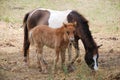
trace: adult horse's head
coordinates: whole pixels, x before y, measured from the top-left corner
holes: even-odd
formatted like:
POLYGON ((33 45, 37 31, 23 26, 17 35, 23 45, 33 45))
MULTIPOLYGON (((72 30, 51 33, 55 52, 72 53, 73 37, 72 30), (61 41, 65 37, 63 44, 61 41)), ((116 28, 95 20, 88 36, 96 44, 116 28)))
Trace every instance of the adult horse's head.
POLYGON ((85 50, 86 54, 85 55, 85 61, 89 67, 93 70, 98 70, 98 57, 99 59, 98 47, 95 42, 93 38, 89 29, 88 21, 80 14, 76 11, 72 11, 68 16, 67 19, 68 17, 68 22, 72 22, 76 21, 77 22, 75 38, 78 39, 80 38, 82 40, 85 50))
POLYGON ((87 64, 91 69, 96 71, 97 69, 98 71, 98 60, 99 56, 98 49, 100 46, 103 46, 101 45, 99 46, 94 46, 94 47, 90 49, 90 47, 86 52, 85 57, 85 61, 87 64))

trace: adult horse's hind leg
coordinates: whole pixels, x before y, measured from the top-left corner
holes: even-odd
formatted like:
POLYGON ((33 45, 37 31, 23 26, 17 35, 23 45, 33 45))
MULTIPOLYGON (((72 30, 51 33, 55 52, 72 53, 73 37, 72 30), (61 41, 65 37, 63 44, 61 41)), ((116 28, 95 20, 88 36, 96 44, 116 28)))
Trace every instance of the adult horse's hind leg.
POLYGON ((29 49, 30 43, 28 39, 28 32, 27 25, 25 25, 24 30, 24 44, 23 49, 24 47, 23 51, 24 49, 24 61, 27 62, 28 66, 29 64, 29 49))

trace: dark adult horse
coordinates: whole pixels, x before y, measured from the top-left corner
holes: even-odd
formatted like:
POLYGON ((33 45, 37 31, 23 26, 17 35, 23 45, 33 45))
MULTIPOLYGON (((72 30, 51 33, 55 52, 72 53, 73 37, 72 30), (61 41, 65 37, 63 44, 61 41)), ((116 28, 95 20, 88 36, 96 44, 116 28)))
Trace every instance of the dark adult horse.
POLYGON ((88 66, 93 70, 97 70, 98 68, 98 58, 99 56, 98 51, 98 47, 93 39, 93 38, 89 29, 88 21, 80 14, 76 11, 72 10, 61 11, 57 11, 48 9, 39 8, 37 9, 36 9, 32 11, 27 13, 24 18, 23 22, 24 30, 24 55, 26 63, 27 61, 27 57, 28 59, 27 55, 29 55, 29 49, 30 43, 28 39, 29 31, 31 29, 37 25, 43 24, 48 25, 51 27, 55 28, 59 28, 57 27, 62 26, 63 22, 75 22, 76 20, 77 24, 75 32, 75 42, 74 46, 76 50, 76 56, 71 62, 72 65, 76 59, 77 57, 78 59, 79 53, 79 47, 78 40, 81 39, 85 49, 86 54, 85 55, 85 60, 88 66))

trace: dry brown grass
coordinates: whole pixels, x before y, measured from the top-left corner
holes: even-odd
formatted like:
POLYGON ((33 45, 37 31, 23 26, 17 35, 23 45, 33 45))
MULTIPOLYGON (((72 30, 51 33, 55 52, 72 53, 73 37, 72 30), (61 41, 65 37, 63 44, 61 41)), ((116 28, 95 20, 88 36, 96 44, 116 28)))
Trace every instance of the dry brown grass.
MULTIPOLYGON (((120 23, 119 25, 120 20, 120 16, 119 12, 120 8, 119 0, 114 0, 116 1, 110 0, 91 0, 93 1, 87 0, 70 0, 60 0, 62 1, 54 0, 42 0, 44 1, 36 0, 0 0, 0 51, 0 80, 54 80, 104 80, 119 80, 120 78, 120 44, 120 23), (36 55, 34 49, 31 49, 30 57, 31 63, 31 64, 30 68, 24 66, 22 50, 23 38, 23 28, 19 27, 22 25, 22 20, 24 16, 25 13, 33 9, 41 6, 46 8, 57 9, 57 10, 72 9, 78 10, 81 13, 89 20, 90 28, 92 32, 94 38, 98 45, 99 44, 103 44, 99 51, 100 55, 99 62, 99 71, 94 75, 92 74, 90 69, 89 69, 84 61, 84 48, 80 40, 80 47, 83 60, 82 59, 82 64, 76 62, 75 65, 76 69, 74 72, 70 73, 64 72, 60 69, 60 65, 58 65, 58 70, 56 74, 55 75, 51 74, 43 74, 38 71, 36 60, 36 55)), ((44 51, 45 57, 49 65, 49 71, 52 72, 51 68, 53 63, 53 61, 52 57, 54 53, 53 50, 49 49, 50 48, 45 48, 44 51)), ((74 51, 73 53, 73 57, 75 55, 74 51)))

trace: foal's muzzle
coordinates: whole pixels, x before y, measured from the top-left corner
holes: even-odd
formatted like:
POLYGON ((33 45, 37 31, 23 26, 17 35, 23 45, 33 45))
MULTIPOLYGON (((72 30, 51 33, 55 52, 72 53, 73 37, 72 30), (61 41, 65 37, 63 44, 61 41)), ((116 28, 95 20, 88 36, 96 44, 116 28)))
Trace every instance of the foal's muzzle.
POLYGON ((70 37, 69 41, 70 39, 70 42, 74 42, 75 38, 74 37, 70 37))

